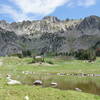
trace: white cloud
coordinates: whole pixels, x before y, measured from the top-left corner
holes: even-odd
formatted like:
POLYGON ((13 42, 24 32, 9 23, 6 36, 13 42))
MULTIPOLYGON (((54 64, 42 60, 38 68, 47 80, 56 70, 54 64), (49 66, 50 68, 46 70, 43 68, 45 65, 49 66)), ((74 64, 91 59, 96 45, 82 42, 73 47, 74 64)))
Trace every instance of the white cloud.
POLYGON ((36 18, 35 16, 42 16, 42 17, 47 15, 50 14, 55 11, 56 8, 65 4, 69 7, 80 6, 86 6, 86 7, 94 5, 96 2, 96 0, 7 0, 10 2, 14 4, 15 6, 16 4, 16 7, 13 6, 11 5, 1 5, 0 3, 0 13, 7 14, 8 14, 16 21, 20 21, 30 19, 28 20, 36 18), (27 15, 31 14, 31 18, 27 15), (17 7, 19 10, 16 10, 16 8, 17 7))
POLYGON ((12 6, 4 5, 0 5, 0 14, 8 14, 9 15, 16 21, 30 20, 30 18, 26 15, 23 13, 19 12, 11 7, 12 6))
POLYGON ((46 15, 51 13, 58 7, 68 2, 70 0, 9 0, 11 1, 17 5, 23 12, 24 13, 28 13, 26 14, 30 13, 39 14, 46 15))

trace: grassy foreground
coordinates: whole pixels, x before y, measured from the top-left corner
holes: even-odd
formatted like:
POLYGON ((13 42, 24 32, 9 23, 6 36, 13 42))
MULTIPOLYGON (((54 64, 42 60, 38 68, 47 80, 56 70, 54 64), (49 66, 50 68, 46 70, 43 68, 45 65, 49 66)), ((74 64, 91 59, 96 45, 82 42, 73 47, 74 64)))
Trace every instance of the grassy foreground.
MULTIPOLYGON (((77 60, 71 60, 73 61, 53 58, 48 58, 44 59, 47 61, 51 61, 55 64, 52 65, 46 64, 33 64, 29 63, 32 62, 32 58, 22 58, 22 59, 15 57, 1 57, 0 60, 0 100, 24 100, 24 97, 27 96, 29 97, 29 100, 65 100, 100 100, 100 96, 98 96, 86 93, 79 92, 73 91, 65 91, 57 89, 49 88, 34 87, 31 85, 25 85, 25 84, 17 86, 10 86, 5 83, 7 83, 6 76, 8 74, 12 75, 12 78, 15 79, 16 79, 22 82, 27 81, 34 81, 32 77, 34 76, 36 75, 32 74, 26 74, 28 75, 21 73, 24 71, 26 71, 38 73, 62 73, 62 72, 67 73, 89 73, 100 74, 100 58, 96 58, 98 59, 93 63, 94 64, 86 62, 77 60)), ((70 80, 71 81, 72 79, 72 82, 78 80, 87 80, 92 79, 87 77, 83 79, 82 79, 75 77, 67 78, 67 80, 66 80, 66 76, 64 77, 58 77, 60 81, 60 79, 64 81, 70 80)), ((98 81, 98 85, 100 82, 100 78, 95 79, 94 77, 92 80, 94 81, 98 81)), ((36 76, 37 77, 42 77, 41 74, 39 75, 41 76, 36 76)), ((45 77, 48 78, 48 76, 45 77)), ((58 78, 56 77, 55 77, 56 79, 58 78)))
POLYGON ((29 97, 29 100, 100 100, 100 97, 98 96, 93 95, 85 93, 83 93, 72 91, 62 91, 57 89, 49 88, 34 87, 30 86, 25 86, 25 85, 23 86, 6 86, 5 89, 0 89, 0 100, 25 100, 24 97, 27 96, 29 97))

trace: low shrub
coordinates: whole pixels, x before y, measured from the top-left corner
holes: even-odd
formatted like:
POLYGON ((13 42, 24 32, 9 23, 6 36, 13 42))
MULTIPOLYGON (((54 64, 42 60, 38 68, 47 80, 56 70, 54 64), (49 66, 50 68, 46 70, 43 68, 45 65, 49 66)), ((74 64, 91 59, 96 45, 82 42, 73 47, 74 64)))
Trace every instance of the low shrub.
POLYGON ((51 61, 46 61, 46 63, 51 64, 55 64, 51 61))
POLYGON ((96 55, 95 51, 91 49, 86 50, 80 49, 82 50, 77 50, 79 51, 75 52, 75 57, 81 60, 95 60, 96 59, 96 55))
POLYGON ((22 58, 24 56, 21 54, 13 54, 9 55, 10 58, 10 56, 17 57, 22 58))

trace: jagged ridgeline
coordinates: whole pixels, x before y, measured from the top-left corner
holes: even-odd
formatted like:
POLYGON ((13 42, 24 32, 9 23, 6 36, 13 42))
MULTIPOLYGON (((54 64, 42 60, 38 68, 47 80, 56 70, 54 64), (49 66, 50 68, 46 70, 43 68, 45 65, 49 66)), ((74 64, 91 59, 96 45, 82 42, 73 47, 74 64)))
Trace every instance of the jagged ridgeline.
POLYGON ((71 19, 61 20, 56 17, 52 16, 46 16, 48 17, 44 17, 42 20, 28 21, 9 23, 8 23, 5 21, 4 20, 0 21, 0 56, 3 56, 15 54, 19 54, 24 53, 25 55, 29 54, 31 56, 30 51, 34 54, 62 54, 60 53, 70 54, 74 52, 76 52, 80 50, 86 50, 92 48, 99 52, 98 53, 99 55, 100 45, 100 17, 96 16, 90 16, 83 19, 75 20, 77 19, 71 19))

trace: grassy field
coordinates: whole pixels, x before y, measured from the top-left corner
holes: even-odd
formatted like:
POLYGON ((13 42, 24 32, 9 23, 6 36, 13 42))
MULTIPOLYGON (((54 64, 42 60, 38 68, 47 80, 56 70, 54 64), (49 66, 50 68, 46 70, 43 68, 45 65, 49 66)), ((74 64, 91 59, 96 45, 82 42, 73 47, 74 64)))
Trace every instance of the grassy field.
POLYGON ((75 73, 93 73, 100 74, 100 58, 96 58, 98 59, 93 63, 91 63, 79 60, 68 60, 68 61, 66 60, 54 58, 48 58, 44 59, 47 61, 51 61, 55 64, 52 65, 46 64, 31 64, 32 60, 32 58, 25 58, 21 59, 16 57, 2 57, 1 56, 0 61, 3 62, 2 66, 0 66, 0 70, 5 72, 5 71, 9 72, 7 71, 11 72, 10 71, 15 73, 16 71, 20 72, 21 71, 26 71, 41 72, 48 72, 53 73, 53 72, 55 73, 60 72, 73 73, 77 72, 75 73))
POLYGON ((51 100, 49 99, 56 100, 100 100, 100 96, 92 95, 93 94, 84 93, 73 91, 67 91, 56 89, 51 88, 33 87, 32 84, 35 81, 33 80, 40 79, 44 81, 42 82, 47 82, 44 80, 49 80, 50 82, 54 80, 59 81, 57 82, 63 81, 63 83, 66 82, 70 81, 72 84, 73 82, 76 83, 82 81, 84 84, 84 82, 88 82, 89 80, 93 82, 94 81, 99 87, 100 79, 99 77, 87 77, 79 78, 81 77, 62 76, 64 77, 59 76, 51 75, 53 76, 48 76, 47 73, 87 73, 100 74, 100 58, 96 58, 98 59, 93 63, 90 63, 85 61, 75 60, 67 60, 55 58, 45 58, 46 61, 50 61, 54 63, 52 64, 45 63, 41 64, 35 63, 35 64, 30 62, 32 62, 32 58, 22 58, 22 59, 15 57, 1 57, 0 60, 0 100, 24 100, 24 97, 28 95, 30 99, 28 100, 51 100), (6 78, 7 74, 10 74, 14 80, 15 79, 20 81, 24 84, 23 85, 19 85, 11 86, 7 85, 7 81, 6 78), (29 73, 24 73, 24 72, 28 72, 29 73))

